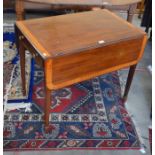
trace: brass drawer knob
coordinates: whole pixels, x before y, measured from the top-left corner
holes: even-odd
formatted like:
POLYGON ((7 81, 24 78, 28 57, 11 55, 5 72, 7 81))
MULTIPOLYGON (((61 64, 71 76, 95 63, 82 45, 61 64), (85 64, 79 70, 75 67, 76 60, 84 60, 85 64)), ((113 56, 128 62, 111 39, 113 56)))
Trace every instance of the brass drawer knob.
POLYGON ((20 37, 19 35, 19 40, 25 39, 24 38, 24 36, 22 34, 20 37))

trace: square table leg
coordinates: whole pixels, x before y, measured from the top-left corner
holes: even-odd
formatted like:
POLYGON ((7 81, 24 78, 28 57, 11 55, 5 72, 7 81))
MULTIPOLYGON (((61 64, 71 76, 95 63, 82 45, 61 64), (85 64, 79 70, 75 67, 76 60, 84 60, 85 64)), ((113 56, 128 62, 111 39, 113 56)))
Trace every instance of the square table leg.
MULTIPOLYGON (((18 46, 19 44, 18 50, 20 57, 20 62, 21 74, 22 86, 22 90, 24 97, 26 94, 26 84, 25 80, 26 82, 25 75, 25 50, 26 50, 22 43, 21 42, 19 38, 19 42, 18 46)), ((21 37, 20 35, 19 37, 21 37)))
POLYGON ((17 20, 24 20, 25 18, 24 4, 24 0, 16 0, 15 6, 16 12, 16 16, 17 20))
MULTIPOLYGON (((51 61, 45 60, 44 63, 44 72, 45 86, 44 84, 45 90, 45 99, 44 114, 44 119, 45 127, 45 131, 48 131, 49 124, 50 108, 52 103, 51 101, 52 97, 51 93, 52 91, 53 90, 49 89, 48 84, 50 79, 51 81, 52 76, 51 78, 51 73, 49 71, 49 65, 50 67, 49 62, 51 61)), ((51 68, 50 69, 51 71, 51 68)))
POLYGON ((49 126, 49 117, 50 113, 51 101, 51 90, 49 90, 46 86, 45 91, 45 102, 44 113, 45 127, 45 128, 49 126))
POLYGON ((137 4, 136 2, 135 4, 131 4, 129 7, 129 9, 127 13, 127 21, 131 23, 136 10, 137 4))
POLYGON ((130 88, 133 78, 135 72, 136 66, 138 64, 134 65, 130 66, 130 67, 127 80, 124 93, 123 99, 124 103, 127 99, 127 98, 130 88))

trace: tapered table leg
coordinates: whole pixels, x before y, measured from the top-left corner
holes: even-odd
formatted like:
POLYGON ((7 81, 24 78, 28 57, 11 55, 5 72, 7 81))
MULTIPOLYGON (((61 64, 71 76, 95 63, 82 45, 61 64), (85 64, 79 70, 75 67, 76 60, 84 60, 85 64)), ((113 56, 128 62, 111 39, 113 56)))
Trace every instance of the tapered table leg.
MULTIPOLYGON (((19 40, 19 49, 18 49, 20 57, 20 62, 21 74, 22 86, 22 90, 24 97, 26 94, 26 84, 25 79, 26 81, 25 76, 25 48, 19 40)), ((20 35, 19 37, 21 37, 20 35)))
POLYGON ((45 88, 45 94, 46 92, 45 97, 45 110, 44 108, 45 118, 44 116, 45 120, 45 127, 48 127, 49 125, 49 117, 50 113, 51 101, 51 90, 50 90, 47 88, 45 88))
POLYGON ((50 65, 51 61, 45 60, 44 63, 44 71, 45 87, 45 102, 44 111, 44 115, 45 131, 48 132, 49 130, 49 119, 50 113, 51 101, 51 97, 52 99, 51 94, 52 90, 48 88, 48 83, 49 85, 51 79, 52 79, 51 75, 53 74, 49 74, 49 69, 51 70, 51 68, 49 68, 51 65, 51 63, 50 65))
POLYGON ((136 66, 137 65, 132 65, 134 66, 130 66, 130 67, 127 80, 125 88, 125 90, 123 98, 124 102, 128 99, 127 98, 130 88, 133 78, 135 72, 136 66))
POLYGON ((137 6, 137 4, 133 4, 129 6, 129 8, 127 16, 127 21, 131 23, 132 23, 132 20, 137 6))
POLYGON ((24 4, 24 0, 16 0, 16 7, 15 5, 16 13, 16 19, 19 20, 24 20, 25 18, 24 4))

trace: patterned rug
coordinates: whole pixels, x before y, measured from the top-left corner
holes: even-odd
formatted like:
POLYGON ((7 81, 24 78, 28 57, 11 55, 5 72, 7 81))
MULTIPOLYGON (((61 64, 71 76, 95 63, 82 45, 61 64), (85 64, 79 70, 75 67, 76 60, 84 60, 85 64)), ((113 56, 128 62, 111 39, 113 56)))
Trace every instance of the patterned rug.
POLYGON ((31 56, 27 51, 26 54, 26 80, 27 78, 26 87, 27 89, 26 96, 23 96, 22 91, 20 73, 19 55, 17 53, 15 43, 15 36, 13 28, 12 30, 12 26, 8 25, 4 27, 3 42, 3 62, 4 60, 3 67, 3 71, 4 69, 3 76, 3 82, 4 86, 3 88, 4 96, 8 95, 7 96, 7 100, 6 102, 10 103, 27 102, 31 101, 32 91, 31 91, 33 79, 32 77, 33 73, 33 61, 31 61, 31 56), (11 84, 10 86, 10 82, 11 80, 11 84), (10 87, 10 88, 7 87, 11 86, 10 87))
POLYGON ((44 130, 43 120, 44 98, 44 75, 39 66, 35 65, 33 61, 31 62, 30 56, 27 52, 26 76, 27 86, 27 96, 23 96, 21 92, 20 68, 18 55, 15 48, 13 31, 8 32, 8 27, 4 34, 4 89, 4 93, 5 93, 12 76, 11 86, 7 97, 9 104, 14 106, 11 102, 31 102, 31 112, 26 112, 24 107, 20 106, 14 110, 7 111, 4 117, 4 151, 40 150, 53 150, 76 149, 106 149, 110 150, 115 149, 140 149, 140 143, 133 123, 121 99, 121 91, 118 74, 115 72, 105 75, 80 83, 52 92, 52 101, 50 111, 52 113, 50 116, 50 124, 48 134, 44 130))
POLYGON ((51 94, 52 98, 51 109, 52 114, 50 117, 50 124, 48 134, 44 130, 43 119, 44 97, 44 88, 43 86, 44 82, 43 71, 35 64, 33 91, 31 112, 26 112, 22 109, 14 110, 6 113, 4 119, 5 119, 4 128, 4 150, 11 150, 9 151, 18 150, 43 150, 80 149, 109 149, 107 150, 116 149, 140 149, 140 143, 134 126, 121 100, 121 91, 117 72, 105 75, 80 83, 55 91, 51 94))

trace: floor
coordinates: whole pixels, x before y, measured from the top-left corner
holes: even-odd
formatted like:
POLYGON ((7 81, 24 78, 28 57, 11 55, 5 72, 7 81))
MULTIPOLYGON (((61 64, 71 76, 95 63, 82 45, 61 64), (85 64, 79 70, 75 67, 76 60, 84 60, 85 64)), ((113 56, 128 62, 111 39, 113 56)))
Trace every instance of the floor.
MULTIPOLYGON (((81 150, 75 151, 37 151, 17 152, 4 152, 4 155, 43 155, 41 154, 48 155, 85 155, 87 154, 92 155, 96 154, 97 155, 141 155, 145 153, 147 155, 151 155, 150 152, 150 148, 148 138, 148 128, 151 124, 150 116, 152 100, 152 79, 151 74, 148 70, 147 67, 152 64, 152 42, 148 41, 143 58, 142 59, 138 65, 133 81, 129 95, 126 105, 129 112, 135 123, 138 132, 144 145, 143 146, 144 149, 140 150, 132 150, 114 151, 102 151, 98 150, 94 151, 85 151, 81 150)), ((7 23, 13 23, 15 19, 15 15, 13 14, 6 14, 5 12, 4 17, 4 22, 7 23)), ((140 26, 140 18, 139 20, 136 14, 134 17, 133 24, 137 26, 140 26)), ((120 72, 122 79, 123 80, 124 80, 126 75, 127 75, 128 71, 129 70, 125 69, 120 72)), ((124 18, 126 18, 124 14, 118 14, 124 18)), ((28 15, 28 18, 34 17, 34 15, 28 15)))

